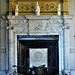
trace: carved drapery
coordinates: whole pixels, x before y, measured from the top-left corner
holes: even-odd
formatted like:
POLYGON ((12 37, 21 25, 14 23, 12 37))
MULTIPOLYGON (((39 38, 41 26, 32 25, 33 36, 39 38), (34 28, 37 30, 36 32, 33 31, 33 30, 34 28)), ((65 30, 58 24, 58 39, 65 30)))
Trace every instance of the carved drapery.
POLYGON ((38 1, 40 8, 41 12, 40 10, 41 15, 57 15, 57 12, 58 4, 61 4, 61 8, 62 14, 67 15, 68 15, 68 0, 9 0, 9 15, 11 15, 15 13, 15 5, 17 4, 19 9, 18 12, 19 10, 19 15, 35 15, 35 10, 36 2, 38 1))

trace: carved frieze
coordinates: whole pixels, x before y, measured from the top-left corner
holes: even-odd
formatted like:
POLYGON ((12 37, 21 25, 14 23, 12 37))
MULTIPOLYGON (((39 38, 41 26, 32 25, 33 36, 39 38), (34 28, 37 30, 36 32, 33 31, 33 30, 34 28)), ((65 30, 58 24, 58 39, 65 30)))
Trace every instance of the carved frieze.
POLYGON ((18 27, 14 27, 14 30, 16 34, 20 34, 27 33, 27 27, 23 26, 22 27, 20 26, 18 27))
POLYGON ((14 20, 14 25, 25 25, 26 22, 27 24, 27 20, 14 20))
POLYGON ((30 34, 32 32, 43 32, 56 33, 60 33, 62 30, 62 22, 64 21, 60 20, 34 20, 34 23, 31 19, 29 22, 29 30, 30 34))
POLYGON ((14 31, 17 33, 26 33, 27 31, 27 24, 28 26, 27 20, 13 20, 14 22, 13 21, 14 25, 14 31))
POLYGON ((9 26, 7 26, 7 29, 9 29, 13 27, 14 28, 10 30, 14 30, 14 32, 18 34, 19 33, 26 33, 27 31, 27 24, 28 26, 27 20, 21 20, 13 19, 15 20, 11 19, 13 20, 9 20, 9 26))

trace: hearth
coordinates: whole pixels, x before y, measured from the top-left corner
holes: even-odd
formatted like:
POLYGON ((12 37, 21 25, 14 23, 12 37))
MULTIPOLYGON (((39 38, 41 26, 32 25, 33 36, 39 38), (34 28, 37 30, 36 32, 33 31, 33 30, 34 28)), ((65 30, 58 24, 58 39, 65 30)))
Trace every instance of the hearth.
POLYGON ((18 61, 17 59, 18 65, 17 70, 18 68, 18 73, 29 74, 31 75, 31 73, 32 75, 34 70, 32 66, 31 68, 30 66, 32 63, 30 63, 30 57, 31 59, 30 54, 29 50, 30 51, 33 49, 34 50, 36 54, 32 55, 35 57, 32 57, 32 60, 34 64, 33 64, 33 66, 37 66, 35 64, 38 63, 40 63, 39 67, 41 65, 45 65, 43 63, 44 61, 48 64, 44 66, 46 66, 44 70, 44 73, 42 74, 48 75, 46 74, 53 75, 60 73, 59 72, 59 46, 58 48, 59 41, 59 37, 60 36, 56 35, 51 36, 53 35, 49 36, 51 35, 32 35, 28 36, 27 34, 27 36, 21 35, 16 36, 18 37, 18 47, 17 52, 18 54, 17 55, 18 59, 17 57, 18 61), (43 55, 42 51, 42 49, 44 53, 45 48, 47 50, 47 54, 44 58, 44 56, 46 54, 46 50, 44 55, 43 55), (34 62, 33 59, 33 58, 35 58, 34 62), (48 62, 45 61, 46 59, 47 61, 48 62), (40 62, 41 60, 41 64, 40 62), (43 59, 40 59, 41 58, 43 59))

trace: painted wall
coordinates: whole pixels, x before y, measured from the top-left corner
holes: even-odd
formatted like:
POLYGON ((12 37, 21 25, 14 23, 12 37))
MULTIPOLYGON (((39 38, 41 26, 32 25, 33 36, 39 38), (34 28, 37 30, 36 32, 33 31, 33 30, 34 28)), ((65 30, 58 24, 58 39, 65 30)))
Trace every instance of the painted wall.
POLYGON ((75 34, 75 0, 69 0, 69 14, 72 15, 73 15, 73 20, 70 21, 70 65, 71 71, 71 75, 75 75, 75 36, 74 38, 75 34))
MULTIPOLYGON (((5 61, 6 63, 6 57, 5 59, 6 51, 5 53, 6 49, 6 45, 5 47, 6 39, 5 41, 6 35, 5 37, 6 33, 5 31, 6 29, 5 19, 4 21, 1 16, 4 15, 6 16, 7 15, 8 7, 8 2, 7 1, 9 0, 0 0, 0 75, 5 75, 5 68, 6 70, 5 63, 6 65, 5 61)), ((75 32, 75 0, 69 0, 69 14, 72 15, 73 15, 73 20, 70 21, 70 65, 71 71, 71 75, 75 75, 75 36, 74 38, 75 32)))
POLYGON ((5 20, 3 20, 1 16, 4 15, 6 16, 7 12, 7 0, 0 0, 0 75, 5 75, 6 65, 5 67, 6 63, 5 64, 6 60, 6 57, 5 59, 6 52, 5 51, 6 49, 5 42, 6 44, 5 39, 6 38, 5 35, 6 35, 5 32, 6 27, 5 20))

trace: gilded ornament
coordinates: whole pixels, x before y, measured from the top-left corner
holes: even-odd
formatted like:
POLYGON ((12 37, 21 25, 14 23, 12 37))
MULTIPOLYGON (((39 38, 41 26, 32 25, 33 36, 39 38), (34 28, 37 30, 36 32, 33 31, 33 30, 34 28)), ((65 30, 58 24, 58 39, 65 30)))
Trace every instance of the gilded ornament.
MULTIPOLYGON (((68 15, 68 0, 38 0, 39 5, 39 10, 40 8, 39 12, 40 10, 40 15, 58 15, 58 9, 57 11, 58 7, 58 4, 61 4, 61 15, 68 15)), ((16 15, 14 14, 15 12, 15 5, 18 5, 18 15, 35 15, 35 10, 36 2, 37 0, 31 0, 33 1, 29 0, 9 0, 9 15, 13 15, 11 14, 16 15)))

